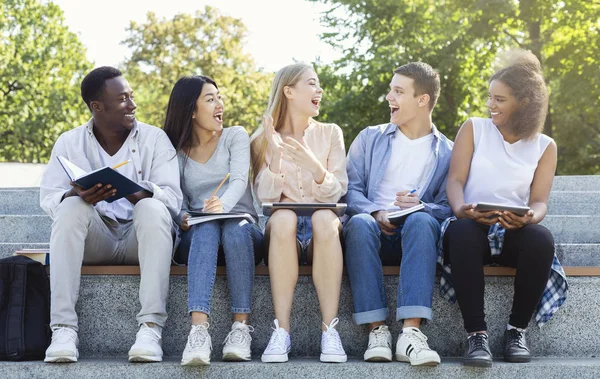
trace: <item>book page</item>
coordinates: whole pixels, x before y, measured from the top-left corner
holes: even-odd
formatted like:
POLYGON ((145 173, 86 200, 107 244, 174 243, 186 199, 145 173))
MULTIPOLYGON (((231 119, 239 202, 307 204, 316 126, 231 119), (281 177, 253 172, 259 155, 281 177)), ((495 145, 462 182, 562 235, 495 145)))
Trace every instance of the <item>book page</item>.
POLYGON ((64 157, 62 156, 58 156, 59 161, 62 165, 69 175, 72 181, 76 180, 81 177, 87 174, 87 172, 77 166, 64 157))

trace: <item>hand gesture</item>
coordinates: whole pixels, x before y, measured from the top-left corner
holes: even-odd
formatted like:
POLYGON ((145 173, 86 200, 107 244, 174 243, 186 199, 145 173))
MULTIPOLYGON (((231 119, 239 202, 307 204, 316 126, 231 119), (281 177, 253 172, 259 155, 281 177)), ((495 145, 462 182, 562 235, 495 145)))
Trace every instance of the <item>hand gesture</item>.
POLYGON ((488 225, 492 225, 497 223, 502 212, 496 211, 489 211, 483 212, 475 211, 473 204, 464 204, 456 215, 457 218, 469 218, 474 220, 478 223, 488 225))
POLYGON ((182 231, 186 232, 190 230, 190 227, 187 222, 190 217, 190 215, 186 213, 187 214, 184 214, 181 220, 180 227, 182 231))
POLYGON ((519 216, 509 211, 500 212, 499 221, 500 223, 506 230, 513 229, 511 230, 518 229, 530 223, 534 215, 534 210, 530 210, 523 216, 519 216))
POLYGON ((104 185, 100 183, 95 185, 88 189, 84 189, 77 184, 73 182, 71 182, 72 189, 64 197, 78 196, 84 200, 87 204, 95 205, 99 202, 105 200, 110 197, 116 194, 117 190, 113 188, 110 184, 104 185))
POLYGON ((389 236, 393 236, 396 233, 397 227, 389 222, 387 215, 387 211, 377 211, 372 214, 373 218, 374 217, 378 224, 382 233, 389 236))
POLYGON ((295 139, 288 136, 282 144, 283 152, 283 159, 290 161, 313 174, 313 176, 320 173, 324 174, 325 169, 309 148, 295 139))
POLYGON ((206 200, 204 200, 204 205, 203 212, 208 213, 223 213, 223 204, 220 198, 216 196, 214 196, 206 200))
POLYGON ((281 153, 282 149, 281 150, 282 139, 279 133, 275 131, 273 124, 273 119, 271 115, 263 115, 263 121, 265 137, 271 150, 273 154, 281 153))
POLYGON ((420 200, 417 192, 410 193, 413 191, 401 191, 396 193, 396 200, 393 205, 400 207, 402 209, 407 209, 419 204, 420 200))

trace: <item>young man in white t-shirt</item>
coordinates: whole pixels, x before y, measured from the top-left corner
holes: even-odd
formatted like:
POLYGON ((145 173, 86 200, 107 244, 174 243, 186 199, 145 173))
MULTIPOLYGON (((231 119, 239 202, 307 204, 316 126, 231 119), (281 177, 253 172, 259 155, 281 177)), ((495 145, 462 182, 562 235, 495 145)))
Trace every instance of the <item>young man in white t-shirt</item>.
POLYGON ((347 196, 348 212, 351 217, 344 225, 344 235, 346 247, 345 259, 353 294, 354 308, 353 318, 357 324, 368 324, 370 329, 369 344, 364 356, 365 361, 392 361, 392 336, 385 322, 389 314, 381 265, 400 265, 400 274, 396 320, 403 320, 403 327, 396 344, 396 359, 416 365, 435 365, 440 363, 440 356, 428 346, 427 337, 419 330, 422 320, 432 320, 431 306, 436 270, 437 246, 440 230, 440 222, 451 215, 445 190, 452 146, 452 142, 439 132, 432 123, 431 114, 440 93, 439 75, 428 64, 418 62, 406 64, 395 70, 386 99, 391 109, 390 123, 364 128, 349 148, 347 164, 349 183, 347 196), (398 227, 388 220, 388 212, 412 207, 422 202, 425 210, 409 214, 398 227))
POLYGON ((81 88, 82 97, 93 115, 88 123, 62 134, 54 145, 50 159, 41 181, 40 192, 40 205, 53 220, 50 242, 51 326, 53 334, 51 344, 46 351, 45 362, 76 362, 78 358, 78 318, 75 309, 79 293, 81 264, 116 264, 139 265, 141 275, 139 297, 141 309, 137 316, 137 322, 140 328, 129 354, 129 361, 162 361, 162 328, 167 318, 166 309, 171 258, 173 249, 172 218, 179 213, 182 201, 179 179, 179 168, 174 149, 165 133, 160 129, 137 121, 135 117, 136 106, 131 87, 119 70, 111 67, 99 67, 90 72, 82 81, 81 88), (63 156, 87 172, 106 166, 119 166, 118 171, 140 185, 143 190, 110 203, 104 201, 119 190, 103 182, 85 190, 71 182, 58 161, 57 156, 63 156))

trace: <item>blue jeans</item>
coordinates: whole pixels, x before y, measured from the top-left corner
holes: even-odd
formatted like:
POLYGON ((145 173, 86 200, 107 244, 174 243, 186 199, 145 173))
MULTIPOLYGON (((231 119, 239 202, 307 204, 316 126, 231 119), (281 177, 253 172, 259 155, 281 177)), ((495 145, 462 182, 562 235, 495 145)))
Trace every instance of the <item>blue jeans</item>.
POLYGON ((382 265, 400 265, 400 275, 397 298, 396 321, 412 318, 432 319, 432 298, 436 271, 437 251, 437 243, 440 233, 440 223, 432 216, 425 212, 416 212, 407 217, 405 223, 398 228, 395 235, 387 236, 382 233, 375 219, 370 214, 359 214, 352 217, 345 223, 343 232, 346 246, 345 259, 353 296, 354 310, 353 319, 358 324, 362 324, 385 321, 389 314, 383 276, 382 265))
POLYGON ((250 313, 254 274, 254 266, 262 259, 263 245, 263 235, 257 224, 241 223, 239 219, 213 221, 193 225, 189 231, 183 233, 182 240, 177 253, 178 261, 185 263, 187 256, 188 272, 188 312, 202 312, 210 315, 210 303, 216 275, 217 264, 221 263, 220 254, 221 246, 226 264, 227 278, 232 304, 231 313, 250 313))

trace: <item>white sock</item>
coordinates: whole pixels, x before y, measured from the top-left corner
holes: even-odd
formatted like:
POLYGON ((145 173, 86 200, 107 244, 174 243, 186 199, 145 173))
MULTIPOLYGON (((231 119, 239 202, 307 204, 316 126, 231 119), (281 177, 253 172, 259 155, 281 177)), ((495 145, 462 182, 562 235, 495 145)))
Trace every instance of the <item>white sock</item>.
POLYGON ((526 331, 526 329, 518 328, 513 326, 509 324, 507 324, 507 326, 506 330, 510 330, 515 329, 522 333, 525 333, 526 331))

